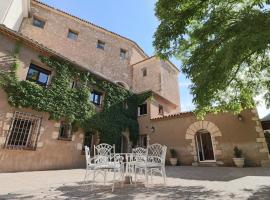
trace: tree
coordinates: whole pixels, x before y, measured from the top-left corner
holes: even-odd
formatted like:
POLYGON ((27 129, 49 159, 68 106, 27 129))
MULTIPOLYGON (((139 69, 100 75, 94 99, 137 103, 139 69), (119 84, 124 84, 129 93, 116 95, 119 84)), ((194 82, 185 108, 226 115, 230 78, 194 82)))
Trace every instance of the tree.
POLYGON ((268 106, 270 106, 270 61, 269 57, 270 49, 270 0, 169 0, 159 0, 156 4, 156 15, 160 21, 160 24, 154 35, 154 44, 157 54, 163 58, 167 58, 171 56, 175 56, 183 61, 182 70, 192 82, 191 90, 194 97, 193 102, 197 109, 198 114, 202 116, 208 112, 231 111, 237 114, 244 109, 253 108, 256 103, 253 98, 260 94, 264 97, 268 106))

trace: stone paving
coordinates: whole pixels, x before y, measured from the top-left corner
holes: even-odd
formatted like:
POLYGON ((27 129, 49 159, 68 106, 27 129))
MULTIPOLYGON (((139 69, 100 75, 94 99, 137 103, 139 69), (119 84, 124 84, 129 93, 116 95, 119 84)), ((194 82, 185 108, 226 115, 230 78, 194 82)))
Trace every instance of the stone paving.
MULTIPOLYGON (((0 174, 0 199, 91 199, 106 199, 129 200, 142 199, 146 200, 155 199, 188 199, 192 200, 217 199, 249 199, 247 200, 258 199, 263 200, 270 199, 270 168, 243 168, 243 169, 224 167, 190 167, 183 166, 179 167, 166 167, 167 177, 167 185, 163 186, 161 177, 153 176, 153 183, 147 188, 145 188, 143 182, 139 183, 135 188, 135 185, 125 185, 117 184, 114 192, 111 192, 111 188, 110 184, 105 186, 97 185, 92 192, 90 188, 91 184, 83 184, 84 170, 80 169, 51 171, 28 172, 10 173, 4 173, 0 174)), ((102 182, 102 176, 98 180, 100 185, 102 182)))

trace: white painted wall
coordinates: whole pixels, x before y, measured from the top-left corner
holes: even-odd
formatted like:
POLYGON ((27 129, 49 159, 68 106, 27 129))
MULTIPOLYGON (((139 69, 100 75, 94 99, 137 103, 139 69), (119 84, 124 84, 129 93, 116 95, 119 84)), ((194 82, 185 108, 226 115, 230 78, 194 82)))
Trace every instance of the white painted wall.
POLYGON ((30 0, 1 0, 0 3, 0 24, 3 24, 9 28, 14 30, 17 31, 18 31, 22 22, 23 18, 28 16, 28 13, 30 9, 30 0))

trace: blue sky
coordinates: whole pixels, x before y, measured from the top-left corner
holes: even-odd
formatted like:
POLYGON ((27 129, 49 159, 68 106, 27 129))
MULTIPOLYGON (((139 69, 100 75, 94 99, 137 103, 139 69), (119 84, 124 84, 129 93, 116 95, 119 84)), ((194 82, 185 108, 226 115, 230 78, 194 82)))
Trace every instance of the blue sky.
MULTIPOLYGON (((134 1, 122 0, 113 1, 105 0, 68 0, 64 1, 48 0, 40 0, 43 2, 54 7, 67 12, 110 30, 131 39, 139 44, 149 56, 154 55, 154 49, 152 45, 153 37, 155 31, 158 25, 158 21, 154 14, 155 4, 156 0, 132 0, 134 1)), ((190 81, 180 72, 179 82, 181 106, 181 111, 193 110, 192 97, 188 88, 190 81)), ((263 105, 258 108, 260 116, 261 117, 268 113, 263 105)), ((181 63, 175 59, 171 60, 179 69, 181 64, 181 63)))

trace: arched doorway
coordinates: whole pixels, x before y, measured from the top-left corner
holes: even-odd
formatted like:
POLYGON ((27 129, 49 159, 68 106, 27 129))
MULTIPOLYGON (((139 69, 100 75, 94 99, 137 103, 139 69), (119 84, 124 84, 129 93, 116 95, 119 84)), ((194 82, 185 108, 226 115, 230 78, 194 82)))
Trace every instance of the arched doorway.
POLYGON ((190 152, 194 159, 195 164, 196 162, 211 161, 211 160, 216 161, 222 156, 222 152, 221 148, 219 144, 218 137, 222 137, 222 134, 218 127, 212 122, 208 121, 199 121, 192 123, 188 128, 185 137, 185 139, 190 140, 190 152), (204 152, 201 150, 205 149, 204 152), (204 157, 201 156, 204 155, 204 157))
POLYGON ((198 157, 199 161, 204 161, 215 160, 214 152, 213 147, 211 136, 211 135, 208 131, 204 130, 199 130, 195 136, 196 138, 196 142, 198 157))

